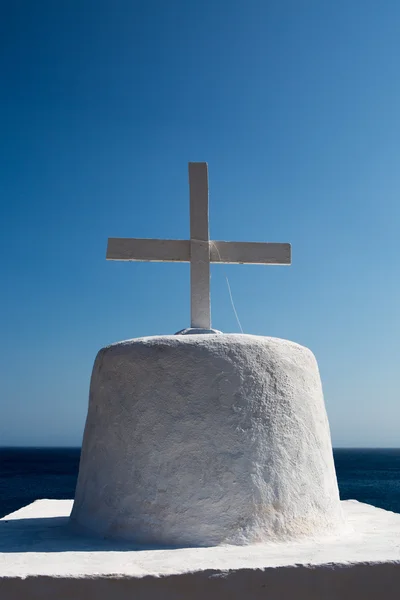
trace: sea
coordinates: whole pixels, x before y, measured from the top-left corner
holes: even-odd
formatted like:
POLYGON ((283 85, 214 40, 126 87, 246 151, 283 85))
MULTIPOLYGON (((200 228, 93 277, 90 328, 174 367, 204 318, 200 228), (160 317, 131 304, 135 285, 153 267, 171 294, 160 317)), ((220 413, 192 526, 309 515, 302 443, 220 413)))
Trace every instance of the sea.
MULTIPOLYGON (((65 499, 73 499, 79 466, 80 448, 0 448, 0 518, 40 498, 65 499)), ((341 449, 334 449, 334 457, 341 499, 353 499, 395 512, 400 513, 400 449, 341 449)))

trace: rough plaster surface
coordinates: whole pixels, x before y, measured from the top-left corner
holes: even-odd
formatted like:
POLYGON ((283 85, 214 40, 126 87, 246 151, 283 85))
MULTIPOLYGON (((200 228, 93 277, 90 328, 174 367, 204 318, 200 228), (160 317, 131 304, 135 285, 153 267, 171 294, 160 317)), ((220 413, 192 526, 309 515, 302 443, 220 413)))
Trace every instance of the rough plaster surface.
POLYGON ((248 546, 224 546, 204 548, 163 549, 136 547, 131 543, 101 539, 97 536, 78 533, 71 528, 68 518, 72 505, 72 500, 40 500, 0 520, 0 598, 10 600, 34 598, 63 600, 95 598, 99 600, 151 599, 174 600, 189 599, 241 600, 248 598, 259 600, 398 600, 400 587, 400 515, 353 501, 341 502, 348 530, 340 536, 320 537, 289 542, 255 544, 248 546))
POLYGON ((167 545, 189 545, 247 544, 272 540, 293 539, 338 531, 343 523, 332 453, 330 435, 316 359, 308 349, 286 340, 238 334, 146 337, 119 343, 101 350, 96 359, 92 376, 89 405, 72 519, 74 523, 106 537, 167 545))

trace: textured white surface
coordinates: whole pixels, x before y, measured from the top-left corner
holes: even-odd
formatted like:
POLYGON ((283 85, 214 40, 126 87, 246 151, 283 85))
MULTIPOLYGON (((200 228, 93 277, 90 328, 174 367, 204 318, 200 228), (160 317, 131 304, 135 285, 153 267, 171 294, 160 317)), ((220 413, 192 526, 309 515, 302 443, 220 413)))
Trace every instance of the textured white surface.
POLYGON ((328 425, 317 364, 310 350, 286 340, 238 334, 148 337, 119 343, 99 351, 93 371, 89 407, 72 519, 78 524, 107 537, 129 539, 139 542, 172 545, 189 545, 245 544, 338 532, 343 525, 328 425))
POLYGON ((22 577, 42 575, 62 577, 91 577, 99 574, 132 577, 157 576, 211 570, 223 572, 240 569, 259 569, 306 565, 314 566, 334 564, 349 565, 360 563, 400 563, 400 515, 354 501, 340 502, 349 528, 339 536, 320 537, 294 542, 266 543, 247 546, 225 546, 202 548, 160 549, 144 549, 125 542, 111 541, 74 531, 69 525, 68 516, 72 506, 72 500, 40 500, 0 520, 0 577, 22 577))
POLYGON ((349 529, 346 535, 304 541, 260 544, 248 546, 224 546, 204 548, 166 549, 135 549, 132 544, 101 539, 95 536, 79 535, 70 529, 68 516, 73 501, 41 500, 0 520, 0 597, 9 600, 25 600, 32 598, 43 600, 86 600, 91 597, 100 600, 131 600, 136 597, 142 600, 205 600, 241 600, 248 598, 257 600, 398 600, 400 585, 400 516, 353 501, 341 502, 349 529))

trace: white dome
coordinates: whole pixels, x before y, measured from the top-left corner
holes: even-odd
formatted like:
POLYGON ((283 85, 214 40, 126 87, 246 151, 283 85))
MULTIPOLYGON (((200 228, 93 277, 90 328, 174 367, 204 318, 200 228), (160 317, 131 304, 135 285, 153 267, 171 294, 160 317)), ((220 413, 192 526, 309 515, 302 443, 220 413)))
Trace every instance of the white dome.
POLYGON ((200 335, 147 337, 122 342, 100 350, 95 362, 75 500, 71 517, 75 523, 101 535, 148 544, 173 545, 193 545, 242 544, 336 533, 343 525, 329 429, 317 363, 310 350, 287 340, 239 334, 200 335))

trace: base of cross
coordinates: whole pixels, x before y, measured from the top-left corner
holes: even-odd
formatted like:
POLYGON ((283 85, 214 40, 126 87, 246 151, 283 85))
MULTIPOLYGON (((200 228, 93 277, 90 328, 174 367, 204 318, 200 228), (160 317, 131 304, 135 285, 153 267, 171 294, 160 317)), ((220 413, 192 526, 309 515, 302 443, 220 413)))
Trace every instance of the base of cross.
POLYGON ((184 335, 203 334, 222 334, 222 332, 218 330, 214 329, 198 328, 187 328, 179 331, 174 334, 177 335, 184 335))

